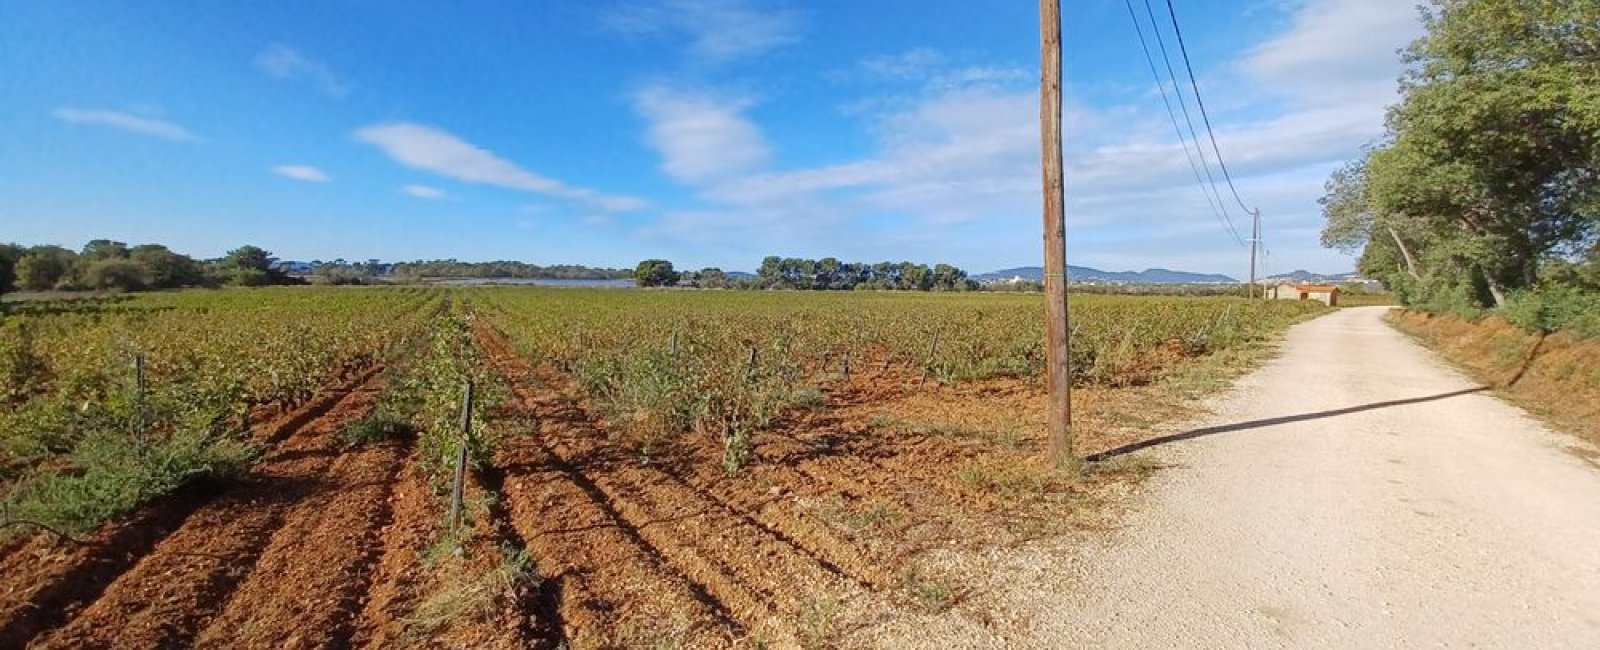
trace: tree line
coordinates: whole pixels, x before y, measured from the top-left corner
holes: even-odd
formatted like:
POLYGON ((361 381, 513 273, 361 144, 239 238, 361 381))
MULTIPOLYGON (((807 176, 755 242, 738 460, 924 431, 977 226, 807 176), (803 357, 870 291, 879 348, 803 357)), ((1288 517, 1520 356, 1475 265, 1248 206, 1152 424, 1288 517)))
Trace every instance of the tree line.
POLYGON ((175 252, 160 244, 143 244, 130 247, 123 242, 96 238, 75 251, 56 245, 23 246, 15 244, 0 244, 0 293, 15 291, 87 290, 98 291, 133 291, 203 286, 253 286, 300 283, 277 266, 277 261, 268 251, 248 245, 229 251, 225 257, 211 260, 200 260, 175 252))
POLYGON ((644 260, 636 267, 633 276, 639 286, 688 286, 704 288, 820 290, 898 290, 921 291, 965 291, 979 289, 978 283, 970 279, 966 271, 951 265, 941 263, 931 266, 909 262, 885 262, 871 263, 843 262, 832 256, 818 260, 769 256, 764 258, 755 276, 732 276, 718 268, 708 268, 697 271, 678 272, 670 261, 658 259, 644 260))
POLYGON ((402 279, 433 277, 476 278, 562 279, 628 279, 633 275, 626 269, 595 268, 579 265, 558 265, 542 266, 515 261, 465 262, 450 260, 417 261, 396 263, 390 267, 389 274, 402 279))
POLYGON ((1322 234, 1323 245, 1361 254, 1358 270, 1382 283, 1408 305, 1472 316, 1493 309, 1524 325, 1546 330, 1576 328, 1600 337, 1600 2, 1555 2, 1547 0, 1433 0, 1423 10, 1426 33, 1403 52, 1402 99, 1388 110, 1385 136, 1330 176, 1322 203, 1326 224, 1322 234))

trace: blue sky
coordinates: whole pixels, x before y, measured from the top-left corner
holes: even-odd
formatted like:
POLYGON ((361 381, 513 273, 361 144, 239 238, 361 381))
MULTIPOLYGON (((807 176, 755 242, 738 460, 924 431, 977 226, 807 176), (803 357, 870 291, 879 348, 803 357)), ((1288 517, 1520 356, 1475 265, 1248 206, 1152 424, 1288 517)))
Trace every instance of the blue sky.
MULTIPOLYGON (((778 0, 648 0, 605 2, 117 2, 0 0, 0 240, 77 246, 94 237, 161 243, 203 258, 249 242, 291 259, 446 258, 628 266, 645 257, 665 257, 682 266, 752 270, 764 255, 951 262, 975 272, 1036 263, 1040 257, 1037 110, 1037 6, 1030 2, 786 2, 778 0)), ((1421 32, 1412 3, 1395 0, 1174 0, 1222 151, 1245 203, 1263 209, 1270 270, 1348 270, 1353 260, 1317 246, 1320 187, 1331 169, 1379 135, 1401 66, 1394 51, 1421 32)), ((1207 204, 1164 109, 1122 0, 1065 1, 1069 261, 1118 271, 1156 266, 1244 275, 1247 257, 1207 204)), ((1249 223, 1222 187, 1234 224, 1249 223)))

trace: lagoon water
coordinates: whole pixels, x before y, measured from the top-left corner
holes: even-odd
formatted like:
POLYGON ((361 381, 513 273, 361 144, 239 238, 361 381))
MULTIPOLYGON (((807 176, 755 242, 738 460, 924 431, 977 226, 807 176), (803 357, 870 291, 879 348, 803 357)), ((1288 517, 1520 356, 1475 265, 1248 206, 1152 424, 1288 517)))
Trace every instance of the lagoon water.
POLYGON ((636 286, 635 281, 627 279, 573 279, 551 278, 446 278, 435 280, 433 284, 460 286, 513 285, 567 287, 600 288, 627 288, 636 286))

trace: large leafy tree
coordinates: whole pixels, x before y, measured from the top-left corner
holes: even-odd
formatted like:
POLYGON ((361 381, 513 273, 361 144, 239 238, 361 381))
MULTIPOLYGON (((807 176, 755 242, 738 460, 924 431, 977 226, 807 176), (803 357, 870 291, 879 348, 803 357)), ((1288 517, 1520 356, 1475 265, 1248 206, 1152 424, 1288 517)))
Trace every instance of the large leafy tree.
POLYGON ((1423 13, 1428 32, 1404 53, 1408 69, 1401 81, 1404 98, 1389 111, 1387 137, 1364 159, 1335 172, 1323 202, 1327 223, 1323 243, 1345 249, 1364 247, 1363 269, 1402 291, 1410 301, 1504 306, 1511 292, 1539 285, 1542 265, 1592 255, 1600 225, 1600 2, 1562 0, 1435 0, 1423 13))
POLYGON ((77 253, 62 247, 51 245, 30 247, 17 263, 16 270, 16 283, 20 289, 35 291, 43 291, 56 288, 68 280, 77 258, 77 253))
POLYGON ((286 279, 285 274, 275 268, 276 260, 270 252, 252 245, 245 245, 228 252, 219 265, 229 284, 240 286, 258 286, 283 283, 286 279))
POLYGON ((153 288, 174 288, 199 284, 203 278, 199 265, 192 258, 172 251, 163 245, 155 244, 143 244, 130 250, 130 259, 144 266, 149 273, 149 285, 153 288))
POLYGON ((24 254, 24 250, 21 246, 14 244, 0 244, 0 295, 13 290, 16 277, 16 266, 24 254))
POLYGON ((669 286, 675 285, 680 280, 680 274, 676 272, 671 261, 656 259, 641 261, 636 268, 634 278, 637 284, 642 287, 669 286))

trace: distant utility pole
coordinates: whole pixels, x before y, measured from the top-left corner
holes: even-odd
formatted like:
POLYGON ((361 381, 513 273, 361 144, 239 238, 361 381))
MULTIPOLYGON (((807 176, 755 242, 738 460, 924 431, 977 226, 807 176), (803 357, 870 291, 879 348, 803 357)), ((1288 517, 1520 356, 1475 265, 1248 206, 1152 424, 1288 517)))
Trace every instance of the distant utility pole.
POLYGON ((1042 149, 1044 277, 1047 306, 1047 391, 1050 402, 1048 412, 1048 452, 1051 462, 1058 465, 1073 457, 1070 392, 1071 383, 1069 321, 1064 230, 1064 195, 1062 158, 1061 25, 1059 0, 1040 0, 1041 72, 1040 116, 1042 149))
POLYGON ((1247 291, 1247 296, 1251 298, 1255 298, 1256 286, 1256 277, 1257 249, 1260 238, 1260 228, 1261 220, 1259 207, 1252 212, 1253 219, 1252 234, 1250 241, 1250 264, 1249 287, 1247 291))

